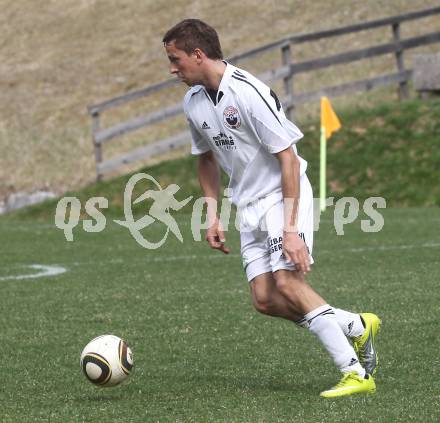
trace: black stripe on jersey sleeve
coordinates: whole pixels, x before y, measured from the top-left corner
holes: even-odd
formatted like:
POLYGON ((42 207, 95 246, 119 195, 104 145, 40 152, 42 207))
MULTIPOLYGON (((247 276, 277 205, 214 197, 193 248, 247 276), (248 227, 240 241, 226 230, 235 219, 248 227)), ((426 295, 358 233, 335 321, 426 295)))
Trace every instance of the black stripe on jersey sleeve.
POLYGON ((272 109, 266 100, 263 96, 253 84, 248 81, 244 79, 240 78, 233 74, 232 77, 233 78, 239 80, 248 84, 254 88, 255 90, 259 95, 271 112, 280 124, 282 124, 281 123, 278 117, 272 109))
POLYGON ((245 75, 239 71, 237 70, 236 69, 233 73, 238 76, 242 77, 242 78, 246 79, 245 75))
POLYGON ((278 112, 279 111, 281 110, 281 104, 277 96, 273 90, 271 89, 270 91, 270 95, 274 98, 278 112))

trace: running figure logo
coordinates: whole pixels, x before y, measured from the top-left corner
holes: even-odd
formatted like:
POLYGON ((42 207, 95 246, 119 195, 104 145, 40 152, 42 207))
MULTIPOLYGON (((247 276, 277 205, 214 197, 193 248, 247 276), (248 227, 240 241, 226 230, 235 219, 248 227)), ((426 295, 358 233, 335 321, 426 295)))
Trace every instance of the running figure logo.
POLYGON ((184 207, 193 197, 191 196, 179 202, 174 196, 180 188, 177 184, 172 184, 163 189, 157 181, 150 175, 143 173, 139 173, 132 176, 127 183, 124 193, 124 209, 125 221, 118 220, 114 220, 115 223, 128 228, 134 239, 143 247, 149 249, 156 249, 163 245, 167 238, 170 231, 174 234, 179 241, 183 243, 183 238, 176 221, 171 215, 169 209, 177 211, 184 207), (165 234, 161 240, 157 242, 150 242, 139 232, 156 221, 163 223, 167 228, 165 234), (150 208, 149 214, 136 221, 134 219, 132 208, 132 204, 137 204, 149 198, 154 201, 150 208), (151 181, 159 189, 155 190, 148 190, 141 195, 136 200, 132 201, 133 191, 136 184, 143 179, 151 181))

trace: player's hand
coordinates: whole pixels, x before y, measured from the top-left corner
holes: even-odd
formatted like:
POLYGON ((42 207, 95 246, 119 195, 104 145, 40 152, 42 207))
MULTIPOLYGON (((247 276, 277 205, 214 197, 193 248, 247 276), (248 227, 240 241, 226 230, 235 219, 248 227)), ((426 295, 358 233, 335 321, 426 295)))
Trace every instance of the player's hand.
POLYGON ((283 235, 283 253, 286 259, 286 261, 295 264, 297 270, 302 272, 305 274, 311 270, 310 265, 310 259, 307 247, 303 239, 299 236, 297 232, 287 232, 285 231, 283 235))
POLYGON ((217 219, 216 222, 208 228, 206 235, 206 239, 209 244, 211 248, 220 250, 225 254, 230 254, 230 249, 225 246, 226 239, 224 233, 223 229, 219 221, 217 219))

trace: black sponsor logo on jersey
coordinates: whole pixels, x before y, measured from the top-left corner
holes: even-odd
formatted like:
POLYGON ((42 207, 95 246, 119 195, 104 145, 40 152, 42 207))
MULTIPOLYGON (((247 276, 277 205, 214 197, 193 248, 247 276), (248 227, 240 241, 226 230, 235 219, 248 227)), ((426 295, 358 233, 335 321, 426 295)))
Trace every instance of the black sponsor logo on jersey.
POLYGON ((227 135, 224 133, 220 132, 218 135, 213 137, 213 140, 216 146, 225 150, 235 150, 236 146, 232 137, 227 135))
POLYGON ((241 123, 241 119, 238 111, 235 107, 231 106, 229 106, 225 108, 223 112, 224 122, 226 126, 232 129, 236 129, 240 127, 241 123))
POLYGON ((206 122, 205 120, 201 126, 201 128, 207 130, 207 129, 211 129, 210 127, 206 122))
POLYGON ((269 251, 269 255, 278 251, 282 251, 283 236, 282 238, 281 236, 279 237, 271 238, 268 243, 269 251))
MULTIPOLYGON (((268 243, 269 255, 278 251, 282 251, 283 237, 281 236, 279 237, 271 238, 268 243)), ((310 255, 310 252, 305 240, 305 236, 302 232, 297 235, 305 242, 307 250, 310 255)), ((284 257, 283 254, 282 257, 284 257)))

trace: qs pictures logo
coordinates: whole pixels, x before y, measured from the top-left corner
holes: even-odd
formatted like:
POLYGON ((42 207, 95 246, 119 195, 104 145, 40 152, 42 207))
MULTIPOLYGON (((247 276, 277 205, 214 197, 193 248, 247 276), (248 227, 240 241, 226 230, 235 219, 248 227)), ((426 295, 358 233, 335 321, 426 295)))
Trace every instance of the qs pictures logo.
MULTIPOLYGON (((164 244, 171 233, 182 243, 183 237, 173 213, 178 211, 185 207, 194 197, 190 196, 180 201, 176 197, 180 189, 178 184, 170 184, 164 189, 155 178, 145 173, 136 173, 128 180, 123 195, 124 219, 112 221, 127 229, 139 245, 147 249, 157 249, 164 244), (133 214, 133 205, 137 205, 148 199, 149 210, 142 217, 138 218, 139 213, 133 214), (142 190, 136 189, 138 184, 151 186, 136 198, 134 193, 142 190), (160 239, 153 240, 149 237, 157 237, 157 225, 161 226, 160 239), (154 224, 154 231, 147 229, 154 224)), ((358 200, 352 197, 343 197, 334 202, 334 197, 326 199, 328 206, 334 205, 333 222, 337 235, 344 235, 344 227, 359 220, 359 214, 361 206, 366 218, 360 220, 360 224, 362 232, 379 232, 384 227, 384 219, 377 209, 386 208, 386 200, 380 197, 371 197, 365 200, 362 205, 358 200)), ((228 231, 233 214, 231 214, 233 190, 226 187, 220 204, 215 198, 203 197, 198 198, 193 202, 190 224, 192 235, 194 241, 201 241, 203 231, 209 228, 214 222, 208 219, 206 208, 213 211, 224 231, 228 231)), ((63 197, 57 204, 55 215, 55 226, 64 231, 65 239, 70 242, 74 240, 73 229, 79 225, 82 205, 78 197, 63 197)), ((85 204, 85 213, 91 218, 81 220, 84 232, 102 232, 105 228, 108 221, 100 209, 108 209, 109 201, 103 197, 91 197, 85 204)), ((260 223, 249 220, 249 210, 253 208, 252 201, 237 208, 234 221, 236 229, 241 232, 251 231, 256 228, 252 225, 260 223)), ((314 231, 318 231, 320 219, 320 199, 314 199, 314 231)), ((298 200, 284 198, 285 205, 298 200)))
MULTIPOLYGON (((150 175, 143 173, 139 173, 132 176, 127 183, 124 192, 124 214, 125 220, 112 220, 116 223, 128 229, 133 238, 143 247, 149 249, 156 249, 164 244, 171 231, 179 241, 183 243, 183 238, 177 223, 169 211, 178 211, 191 201, 191 196, 182 201, 178 201, 174 196, 181 188, 175 184, 171 184, 163 190, 157 180, 150 175), (164 226, 164 234, 159 241, 151 241, 146 238, 141 231, 156 222, 164 226), (153 201, 148 213, 139 219, 135 221, 132 206, 147 199, 152 199, 153 201), (149 189, 133 201, 133 193, 137 184, 144 180, 150 181, 156 189, 149 189)), ((63 230, 67 241, 73 241, 73 229, 78 225, 81 211, 81 201, 75 197, 64 197, 58 202, 55 215, 55 223, 56 227, 63 230)), ((84 232, 102 232, 106 226, 106 217, 99 209, 108 208, 108 200, 103 197, 92 197, 85 203, 85 211, 91 218, 82 221, 84 232)))

